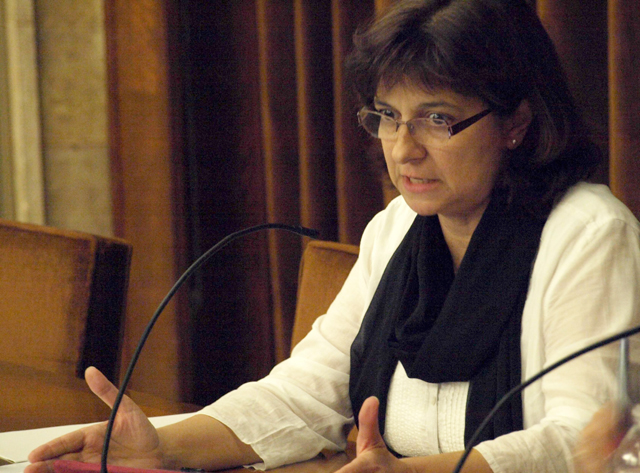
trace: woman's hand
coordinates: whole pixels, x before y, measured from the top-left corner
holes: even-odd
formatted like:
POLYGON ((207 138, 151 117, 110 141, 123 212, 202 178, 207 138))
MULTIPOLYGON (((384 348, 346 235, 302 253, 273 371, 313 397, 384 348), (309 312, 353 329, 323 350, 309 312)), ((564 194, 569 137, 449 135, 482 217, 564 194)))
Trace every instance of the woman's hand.
POLYGON ((609 404, 595 413, 592 419, 582 432, 574 450, 574 461, 575 471, 583 473, 604 473, 608 471, 608 462, 624 436, 629 425, 625 425, 624 420, 614 405, 609 404))
MULTIPOLYGON (((359 416, 359 426, 356 451, 358 457, 342 468, 336 473, 378 472, 392 472, 413 473, 422 471, 450 473, 456 466, 463 452, 453 452, 422 457, 417 457, 398 459, 388 450, 379 430, 378 421, 379 400, 372 396, 363 403, 359 416)), ((491 469, 483 456, 474 449, 472 449, 462 471, 478 473, 492 473, 491 469)))
MULTIPOLYGON (((109 464, 148 468, 162 468, 162 459, 159 439, 155 429, 141 410, 131 399, 125 396, 120 404, 113 428, 108 457, 109 464)), ((52 461, 58 459, 95 463, 100 462, 106 428, 106 422, 88 426, 53 440, 33 450, 28 457, 32 464, 25 468, 25 473, 52 473, 52 461)), ((85 373, 86 382, 91 390, 111 408, 119 391, 97 368, 89 367, 85 373)))
POLYGON ((379 403, 378 399, 374 397, 369 397, 363 404, 359 414, 359 427, 356 445, 357 458, 350 462, 336 473, 375 472, 379 471, 390 472, 413 472, 409 465, 398 459, 388 450, 379 430, 378 421, 378 415, 379 403))

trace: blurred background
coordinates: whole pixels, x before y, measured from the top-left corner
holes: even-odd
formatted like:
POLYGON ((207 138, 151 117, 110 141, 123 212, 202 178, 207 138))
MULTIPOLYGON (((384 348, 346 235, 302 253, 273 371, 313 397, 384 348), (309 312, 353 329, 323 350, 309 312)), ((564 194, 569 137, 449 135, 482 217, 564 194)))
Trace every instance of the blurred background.
MULTIPOLYGON (((356 26, 389 6, 393 0, 0 0, 0 217, 124 238, 134 245, 123 353, 125 367, 148 319, 178 277, 196 257, 231 232, 265 222, 300 224, 320 230, 322 239, 357 244, 366 222, 396 194, 385 179, 382 157, 356 125, 356 105, 343 78, 342 64, 356 26)), ((174 400, 206 404, 242 383, 265 375, 274 364, 287 356, 295 303, 299 257, 306 241, 296 236, 268 231, 237 241, 214 258, 180 291, 154 329, 136 369, 131 388, 174 400)), ((575 97, 607 159, 594 180, 607 184, 640 217, 640 7, 640 2, 625 0, 537 0, 535 7, 559 50, 575 97)))

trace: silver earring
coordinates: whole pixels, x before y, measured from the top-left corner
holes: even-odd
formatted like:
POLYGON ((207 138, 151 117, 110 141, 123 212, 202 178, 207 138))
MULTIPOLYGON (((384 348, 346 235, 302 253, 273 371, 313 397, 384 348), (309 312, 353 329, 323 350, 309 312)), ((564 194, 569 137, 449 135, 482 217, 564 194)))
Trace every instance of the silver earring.
POLYGON ((512 142, 513 145, 516 145, 517 141, 516 139, 513 139, 512 142))

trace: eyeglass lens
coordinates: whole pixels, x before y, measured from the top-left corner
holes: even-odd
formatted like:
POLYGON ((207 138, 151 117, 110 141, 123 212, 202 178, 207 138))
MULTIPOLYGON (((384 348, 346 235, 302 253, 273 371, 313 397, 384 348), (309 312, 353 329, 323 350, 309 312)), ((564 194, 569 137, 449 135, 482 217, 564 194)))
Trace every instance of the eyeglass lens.
POLYGON ((412 119, 406 122, 398 121, 391 117, 386 116, 374 111, 364 108, 358 114, 359 121, 365 130, 373 136, 380 139, 391 140, 396 139, 399 128, 403 123, 407 126, 411 135, 423 144, 427 144, 445 142, 452 136, 462 131, 475 123, 482 118, 490 113, 490 109, 485 110, 451 126, 435 124, 430 120, 426 118, 418 118, 412 119))

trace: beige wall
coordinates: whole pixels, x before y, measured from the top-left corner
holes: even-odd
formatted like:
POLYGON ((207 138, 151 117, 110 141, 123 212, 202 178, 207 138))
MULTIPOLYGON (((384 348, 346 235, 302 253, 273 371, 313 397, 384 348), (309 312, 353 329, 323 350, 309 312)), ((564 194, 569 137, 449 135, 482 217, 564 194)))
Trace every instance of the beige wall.
POLYGON ((106 56, 103 0, 3 0, 0 15, 2 30, 0 41, 2 78, 0 91, 3 99, 0 103, 1 113, 12 118, 2 123, 2 152, 0 156, 2 204, 0 210, 4 217, 109 236, 113 234, 108 143, 106 56))
POLYGON ((102 0, 35 0, 35 6, 43 141, 46 212, 47 223, 53 226, 85 231, 108 236, 112 234, 112 226, 107 111, 106 52, 104 22, 104 9, 102 0))
POLYGON ((3 0, 0 4, 0 199, 0 216, 17 220, 36 223, 45 223, 42 151, 40 135, 40 117, 34 11, 32 0, 3 0))

